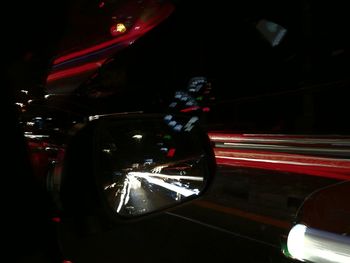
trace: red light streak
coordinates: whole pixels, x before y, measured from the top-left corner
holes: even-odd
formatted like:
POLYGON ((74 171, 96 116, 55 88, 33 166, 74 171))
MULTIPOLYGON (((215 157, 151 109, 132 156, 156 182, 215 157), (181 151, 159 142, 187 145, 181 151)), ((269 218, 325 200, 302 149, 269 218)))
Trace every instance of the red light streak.
POLYGON ((88 63, 83 65, 68 69, 52 73, 47 77, 47 82, 49 82, 64 78, 70 77, 81 74, 82 73, 95 70, 99 68, 103 63, 106 59, 105 59, 95 62, 88 63))
POLYGON ((346 160, 330 158, 324 158, 311 156, 263 151, 238 150, 219 148, 214 148, 217 164, 239 167, 244 167, 278 171, 296 173, 342 180, 350 180, 350 161, 346 160))
POLYGON ((61 218, 57 217, 53 217, 55 218, 52 218, 52 221, 56 223, 60 223, 61 222, 61 218))
POLYGON ((194 111, 200 109, 200 107, 198 106, 191 106, 193 107, 189 107, 181 110, 180 112, 186 113, 189 112, 194 111))
POLYGON ((302 135, 295 135, 273 134, 235 134, 223 133, 211 132, 207 134, 213 142, 224 142, 222 143, 230 142, 234 143, 235 142, 248 142, 271 143, 275 143, 284 144, 288 143, 297 144, 306 144, 310 145, 315 144, 325 144, 340 143, 345 140, 350 141, 350 136, 311 136, 313 137, 302 135))
POLYGON ((66 61, 75 58, 83 56, 88 54, 108 47, 115 44, 120 43, 124 43, 126 46, 149 31, 170 15, 174 9, 173 5, 169 4, 163 4, 158 11, 159 16, 156 16, 145 23, 139 20, 135 23, 134 27, 129 31, 129 33, 114 39, 106 41, 94 46, 74 52, 68 54, 57 58, 53 63, 55 65, 66 61), (135 29, 138 28, 138 30, 135 29))
POLYGON ((172 148, 168 151, 167 156, 167 157, 171 157, 170 158, 174 157, 176 149, 174 148, 172 148))
POLYGON ((208 134, 211 140, 216 143, 216 148, 214 148, 217 164, 238 167, 244 167, 294 173, 328 178, 342 180, 350 180, 350 159, 334 157, 341 153, 341 156, 348 156, 350 143, 350 136, 315 136, 295 135, 273 134, 233 134, 216 132, 212 132, 208 134))
POLYGON ((204 112, 210 112, 210 108, 209 107, 205 107, 201 110, 204 112))

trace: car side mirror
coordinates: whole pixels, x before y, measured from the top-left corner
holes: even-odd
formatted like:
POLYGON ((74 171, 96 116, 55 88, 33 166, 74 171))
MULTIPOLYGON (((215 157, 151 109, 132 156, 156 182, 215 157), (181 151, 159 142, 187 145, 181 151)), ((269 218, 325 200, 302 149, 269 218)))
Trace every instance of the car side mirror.
POLYGON ((60 192, 63 211, 69 213, 85 215, 98 214, 115 221, 138 218, 142 216, 159 212, 197 198, 205 192, 214 173, 215 167, 215 158, 207 135, 200 127, 198 118, 185 116, 168 116, 136 114, 137 115, 94 116, 91 122, 77 134, 68 147, 60 192))

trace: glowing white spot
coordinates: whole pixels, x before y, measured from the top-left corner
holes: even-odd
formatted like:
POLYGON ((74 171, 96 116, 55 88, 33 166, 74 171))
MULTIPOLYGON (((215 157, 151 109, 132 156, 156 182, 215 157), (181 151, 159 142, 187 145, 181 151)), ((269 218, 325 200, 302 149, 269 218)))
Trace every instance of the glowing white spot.
POLYGON ((323 263, 350 263, 350 237, 344 236, 337 234, 307 227, 303 225, 295 225, 291 230, 288 236, 287 244, 288 250, 292 257, 302 261, 318 262, 323 263))
POLYGON ((138 134, 135 135, 131 137, 134 139, 140 140, 144 137, 142 135, 138 134))

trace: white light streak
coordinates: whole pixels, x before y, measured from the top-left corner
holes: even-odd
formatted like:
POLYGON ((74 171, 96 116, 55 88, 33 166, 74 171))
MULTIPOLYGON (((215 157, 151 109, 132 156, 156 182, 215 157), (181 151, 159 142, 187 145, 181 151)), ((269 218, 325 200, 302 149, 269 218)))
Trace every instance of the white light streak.
MULTIPOLYGON (((127 174, 129 175, 127 176, 132 176, 136 177, 143 178, 149 182, 150 183, 155 184, 162 187, 180 194, 186 197, 199 194, 199 190, 195 189, 193 190, 178 186, 165 182, 161 179, 153 178, 151 178, 155 176, 159 177, 163 176, 165 178, 173 178, 173 176, 164 175, 160 174, 156 174, 140 172, 131 172, 127 174)), ((182 177, 182 179, 186 178, 188 176, 176 176, 178 177, 182 177)), ((194 176, 190 179, 195 178, 194 176)))
POLYGON ((288 252, 292 255, 292 257, 302 261, 307 261, 321 263, 350 263, 350 237, 344 236, 337 234, 307 227, 299 224, 293 227, 288 236, 287 244, 288 248, 288 252))

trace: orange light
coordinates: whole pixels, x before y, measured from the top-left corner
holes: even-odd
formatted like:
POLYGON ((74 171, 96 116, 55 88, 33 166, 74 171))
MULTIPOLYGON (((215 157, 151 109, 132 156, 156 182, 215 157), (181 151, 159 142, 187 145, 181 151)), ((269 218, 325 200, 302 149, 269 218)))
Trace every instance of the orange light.
POLYGON ((127 29, 126 30, 126 26, 122 23, 118 23, 115 27, 115 31, 121 33, 125 33, 127 29))
POLYGON ((126 30, 126 28, 124 24, 122 23, 118 23, 115 28, 116 28, 117 32, 124 33, 126 30))
POLYGON ((120 23, 118 23, 116 24, 111 27, 110 31, 113 37, 114 36, 118 36, 126 32, 127 30, 127 29, 125 25, 126 24, 120 23))

